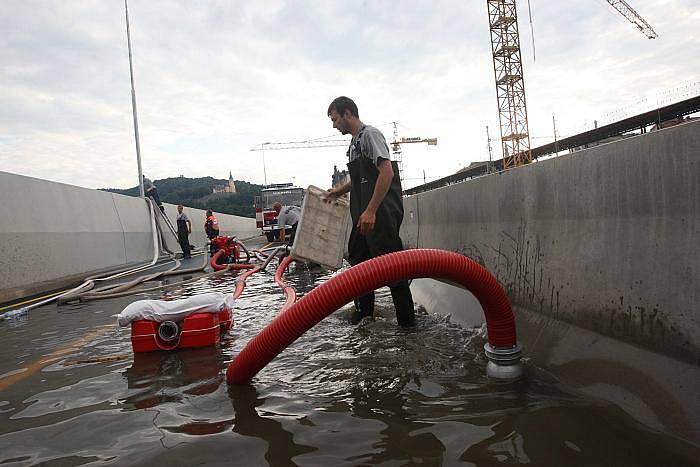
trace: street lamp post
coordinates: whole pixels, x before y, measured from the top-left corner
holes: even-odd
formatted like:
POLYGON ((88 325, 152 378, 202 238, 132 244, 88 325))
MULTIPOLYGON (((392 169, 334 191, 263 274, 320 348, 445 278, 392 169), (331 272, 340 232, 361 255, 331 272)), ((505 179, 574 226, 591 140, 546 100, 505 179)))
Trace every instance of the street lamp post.
POLYGON ((137 158, 139 189, 139 194, 143 199, 145 196, 141 159, 138 127, 137 112, 133 73, 132 56, 130 34, 127 0, 124 0, 125 4, 126 28, 127 34, 128 52, 130 73, 132 108, 134 128, 135 140, 137 158))

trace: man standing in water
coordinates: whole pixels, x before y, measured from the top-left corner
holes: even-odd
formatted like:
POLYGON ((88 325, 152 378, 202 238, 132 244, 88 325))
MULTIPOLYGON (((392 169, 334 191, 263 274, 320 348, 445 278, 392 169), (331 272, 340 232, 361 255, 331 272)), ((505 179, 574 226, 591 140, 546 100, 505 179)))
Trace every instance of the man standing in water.
MULTIPOLYGON (((343 96, 337 98, 330 104, 327 113, 333 123, 333 127, 343 134, 352 134, 352 139, 347 153, 349 161, 348 165, 350 181, 328 190, 329 197, 337 197, 350 191, 350 207, 353 226, 348 245, 349 261, 353 266, 367 260, 383 254, 404 250, 399 234, 399 230, 403 217, 402 192, 397 163, 390 160, 390 154, 385 138, 379 130, 360 121, 357 106, 350 98, 343 96)), ((411 293, 407 281, 403 281, 389 285, 399 326, 410 326, 414 324, 415 312, 411 293)), ((374 307, 374 291, 354 301, 358 313, 354 317, 353 322, 359 322, 362 318, 373 315, 374 307)))

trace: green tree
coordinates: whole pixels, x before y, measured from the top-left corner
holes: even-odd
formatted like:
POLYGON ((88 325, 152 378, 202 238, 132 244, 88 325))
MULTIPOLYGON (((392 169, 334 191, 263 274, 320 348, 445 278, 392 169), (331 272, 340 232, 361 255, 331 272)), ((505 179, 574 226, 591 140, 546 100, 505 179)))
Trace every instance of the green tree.
MULTIPOLYGON (((234 180, 238 192, 234 194, 213 194, 213 190, 216 185, 225 185, 229 180, 208 177, 196 178, 174 177, 154 181, 162 202, 182 205, 200 209, 211 209, 217 212, 253 218, 255 214, 253 205, 254 197, 258 195, 263 186, 240 180, 234 180)), ((127 189, 115 189, 111 188, 101 189, 104 191, 131 196, 139 196, 139 186, 127 189)))

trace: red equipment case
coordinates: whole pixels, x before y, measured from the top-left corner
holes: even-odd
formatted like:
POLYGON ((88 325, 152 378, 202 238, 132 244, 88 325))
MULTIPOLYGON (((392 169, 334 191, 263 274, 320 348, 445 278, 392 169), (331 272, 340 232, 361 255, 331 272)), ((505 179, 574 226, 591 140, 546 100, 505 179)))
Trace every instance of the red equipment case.
POLYGON ((136 353, 212 346, 217 345, 220 341, 221 335, 225 333, 231 328, 233 323, 231 310, 223 310, 217 313, 197 313, 189 316, 180 323, 180 333, 173 341, 165 341, 158 336, 159 322, 148 320, 136 320, 131 323, 131 339, 133 351, 136 353))

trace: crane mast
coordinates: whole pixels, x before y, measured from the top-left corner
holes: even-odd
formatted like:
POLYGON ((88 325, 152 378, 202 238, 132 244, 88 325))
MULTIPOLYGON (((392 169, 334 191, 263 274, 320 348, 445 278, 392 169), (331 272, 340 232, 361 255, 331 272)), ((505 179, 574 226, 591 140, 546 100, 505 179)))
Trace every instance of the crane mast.
MULTIPOLYGON (((504 169, 520 166, 532 161, 522 62, 517 17, 516 0, 487 0, 492 51, 497 97, 504 169)), ((650 39, 657 38, 656 31, 624 0, 605 0, 650 39)))
POLYGON ((437 145, 437 138, 406 137, 399 137, 398 134, 397 122, 392 122, 394 130, 393 136, 394 138, 390 144, 393 156, 399 168, 399 174, 402 185, 404 181, 403 168, 402 151, 401 146, 402 144, 417 143, 426 143, 430 146, 433 145, 437 145))
POLYGON ((525 90, 517 18, 516 0, 487 0, 492 50, 501 136, 504 169, 519 166, 532 161, 525 94, 525 90))

